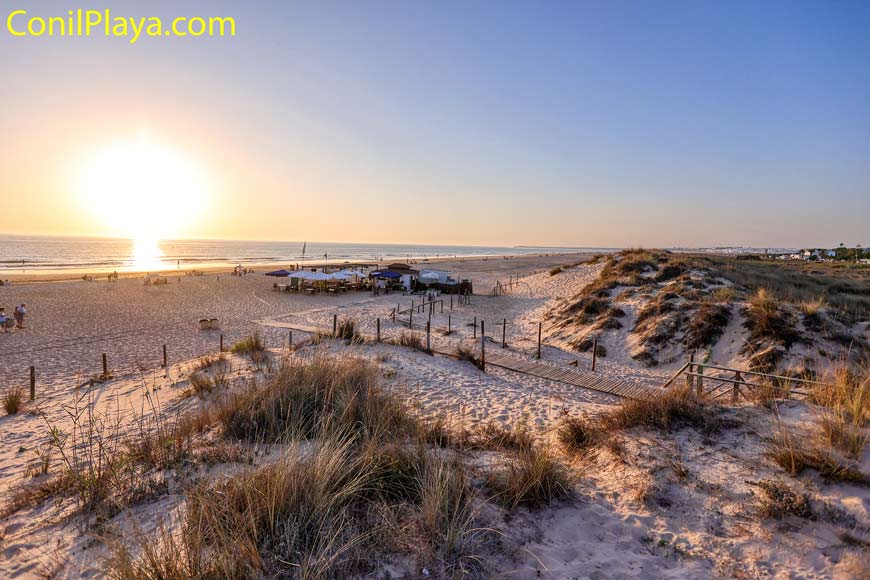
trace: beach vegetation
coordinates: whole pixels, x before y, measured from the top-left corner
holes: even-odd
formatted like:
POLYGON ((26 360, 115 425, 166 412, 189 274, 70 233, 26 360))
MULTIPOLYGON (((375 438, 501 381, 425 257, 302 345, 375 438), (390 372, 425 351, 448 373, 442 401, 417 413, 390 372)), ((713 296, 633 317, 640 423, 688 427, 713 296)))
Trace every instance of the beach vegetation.
POLYGON ((24 390, 20 387, 10 387, 3 393, 2 400, 3 408, 7 415, 16 415, 20 410, 24 401, 24 390))
POLYGON ((543 446, 531 446, 507 455, 486 474, 487 484, 493 494, 494 499, 512 511, 518 507, 539 508, 549 505, 555 501, 569 497, 572 493, 573 485, 567 469, 559 460, 551 448, 543 446))
POLYGON ((246 354, 253 357, 266 350, 262 335, 257 331, 233 344, 230 351, 234 354, 246 354))

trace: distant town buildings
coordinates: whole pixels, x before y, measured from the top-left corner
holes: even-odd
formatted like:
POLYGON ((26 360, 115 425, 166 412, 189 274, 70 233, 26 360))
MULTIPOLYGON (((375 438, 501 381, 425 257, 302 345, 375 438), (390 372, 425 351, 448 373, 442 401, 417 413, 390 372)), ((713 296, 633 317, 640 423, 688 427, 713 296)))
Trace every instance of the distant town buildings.
POLYGON ((818 261, 820 262, 840 261, 870 264, 870 250, 863 248, 860 244, 852 248, 847 247, 842 243, 838 248, 832 249, 814 248, 816 249, 804 249, 796 253, 782 254, 776 255, 776 259, 783 260, 818 261))

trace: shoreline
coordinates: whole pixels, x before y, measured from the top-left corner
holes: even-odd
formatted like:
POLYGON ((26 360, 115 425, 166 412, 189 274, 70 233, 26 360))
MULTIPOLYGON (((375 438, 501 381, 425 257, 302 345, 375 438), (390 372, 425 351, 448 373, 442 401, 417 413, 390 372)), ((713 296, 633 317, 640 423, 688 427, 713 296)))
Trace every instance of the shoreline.
MULTIPOLYGON (((356 262, 349 260, 307 260, 303 262, 284 261, 278 262, 254 262, 242 264, 244 268, 255 269, 254 274, 264 274, 264 267, 268 271, 277 270, 291 266, 302 265, 306 268, 318 268, 331 265, 362 263, 377 263, 381 266, 389 263, 400 262, 420 266, 425 259, 425 265, 440 264, 447 262, 481 262, 526 259, 533 259, 565 257, 589 257, 602 252, 576 251, 508 254, 487 254, 444 256, 428 258, 412 257, 410 261, 398 259, 379 262, 361 260, 356 262)), ((104 278, 115 270, 98 268, 91 270, 80 270, 65 272, 55 270, 43 273, 4 274, 0 269, 0 279, 17 284, 54 283, 83 281, 83 275, 92 276, 98 281, 104 278)), ((151 274, 169 277, 176 276, 187 276, 188 272, 195 271, 210 274, 231 273, 235 266, 231 264, 206 264, 204 265, 192 265, 178 269, 163 269, 118 271, 118 277, 122 279, 139 279, 151 274)))

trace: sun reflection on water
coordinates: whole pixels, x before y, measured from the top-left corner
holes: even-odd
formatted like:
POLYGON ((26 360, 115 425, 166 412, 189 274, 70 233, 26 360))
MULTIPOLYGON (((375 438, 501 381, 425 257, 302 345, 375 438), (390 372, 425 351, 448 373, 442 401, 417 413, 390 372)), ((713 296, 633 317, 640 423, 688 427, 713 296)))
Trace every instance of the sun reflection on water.
POLYGON ((155 238, 140 237, 133 240, 132 255, 132 268, 136 271, 143 271, 160 270, 163 265, 161 260, 164 255, 160 247, 159 240, 155 238))

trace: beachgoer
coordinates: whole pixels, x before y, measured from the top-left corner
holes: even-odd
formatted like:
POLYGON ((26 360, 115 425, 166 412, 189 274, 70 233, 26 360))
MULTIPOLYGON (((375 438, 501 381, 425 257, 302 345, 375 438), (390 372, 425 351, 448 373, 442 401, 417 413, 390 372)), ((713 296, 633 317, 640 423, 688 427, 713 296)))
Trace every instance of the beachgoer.
POLYGON ((26 304, 22 303, 21 305, 16 307, 14 313, 14 318, 16 322, 16 325, 19 329, 24 327, 23 326, 26 313, 26 304))
POLYGON ((0 307, 0 327, 2 327, 4 333, 8 333, 9 331, 7 325, 7 317, 5 312, 5 308, 0 307))

